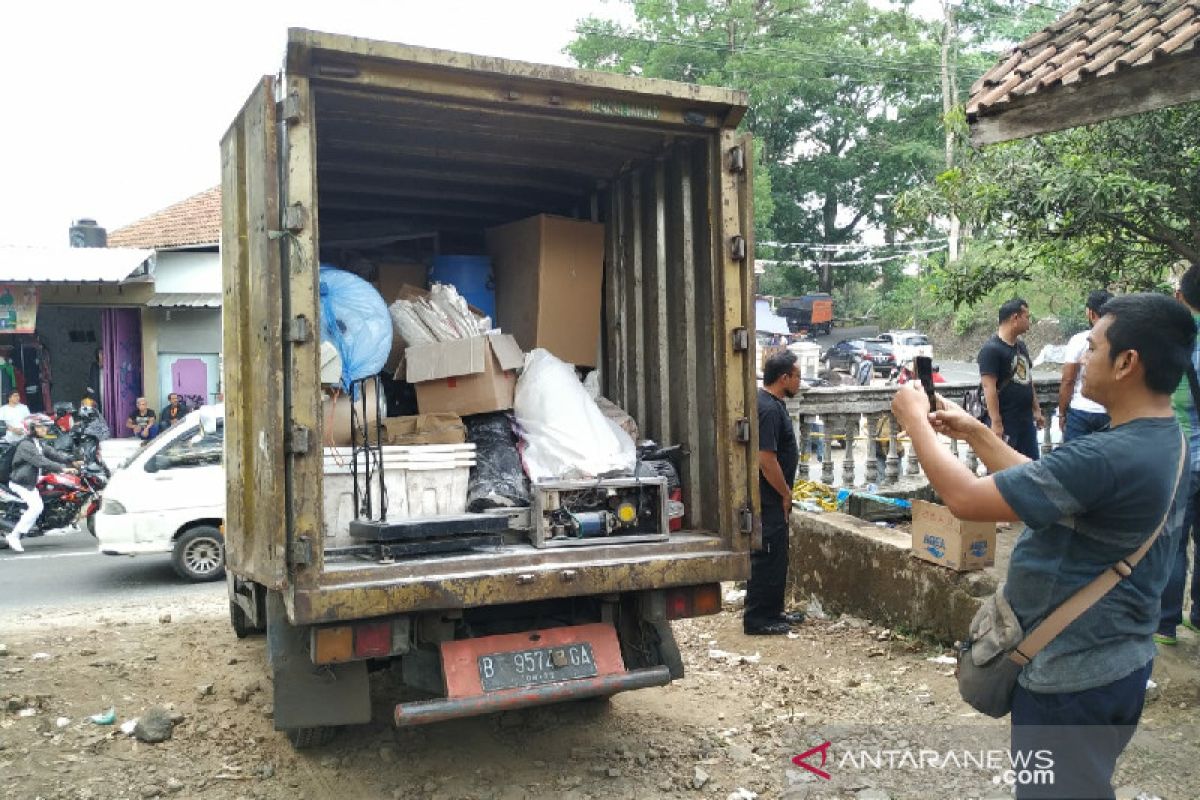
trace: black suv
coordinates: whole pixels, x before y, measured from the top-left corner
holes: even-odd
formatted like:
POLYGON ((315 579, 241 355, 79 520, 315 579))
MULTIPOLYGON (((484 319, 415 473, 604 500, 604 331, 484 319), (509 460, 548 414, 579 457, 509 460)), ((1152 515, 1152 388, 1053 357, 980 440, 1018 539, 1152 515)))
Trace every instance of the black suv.
POLYGON ((874 371, 881 374, 888 374, 898 366, 895 357, 887 343, 871 339, 840 340, 822 355, 822 360, 831 368, 850 369, 855 362, 865 358, 872 362, 874 371))

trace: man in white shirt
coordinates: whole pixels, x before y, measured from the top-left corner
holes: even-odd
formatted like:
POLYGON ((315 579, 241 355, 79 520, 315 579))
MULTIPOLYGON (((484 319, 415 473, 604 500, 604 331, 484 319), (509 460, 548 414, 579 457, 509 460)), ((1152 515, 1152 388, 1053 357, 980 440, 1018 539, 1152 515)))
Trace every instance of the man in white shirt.
POLYGON ((5 433, 4 441, 9 444, 15 444, 25 437, 24 421, 31 413, 28 407, 20 402, 21 398, 19 391, 11 391, 7 399, 7 403, 0 407, 0 424, 3 424, 5 433))
POLYGON ((1090 328, 1074 335, 1067 344, 1063 364, 1058 407, 1060 429, 1063 433, 1063 441, 1067 442, 1107 427, 1110 421, 1106 409, 1098 403, 1081 395, 1088 352, 1088 335, 1090 329, 1100 317, 1100 310, 1112 296, 1107 290, 1096 290, 1089 293, 1086 304, 1086 313, 1090 328))

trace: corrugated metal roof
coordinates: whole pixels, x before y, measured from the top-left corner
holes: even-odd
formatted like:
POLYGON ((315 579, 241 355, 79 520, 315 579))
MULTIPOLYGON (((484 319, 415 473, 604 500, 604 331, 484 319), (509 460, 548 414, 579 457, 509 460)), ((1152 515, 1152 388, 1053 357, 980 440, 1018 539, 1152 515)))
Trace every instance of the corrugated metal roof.
POLYGON ((220 308, 222 304, 222 295, 218 293, 166 293, 153 295, 146 303, 147 307, 180 308, 184 307, 197 308, 220 308))
POLYGON ((155 256, 154 250, 121 248, 23 247, 14 246, 0 246, 0 281, 19 282, 104 283, 121 283, 155 256))

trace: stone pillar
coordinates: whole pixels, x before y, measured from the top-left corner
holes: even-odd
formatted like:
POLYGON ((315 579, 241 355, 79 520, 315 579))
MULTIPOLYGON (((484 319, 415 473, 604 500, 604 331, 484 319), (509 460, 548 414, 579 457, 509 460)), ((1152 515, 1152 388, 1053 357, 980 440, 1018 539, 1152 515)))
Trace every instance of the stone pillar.
POLYGON ((841 485, 848 488, 854 486, 855 468, 854 454, 855 443, 860 427, 860 417, 856 414, 844 416, 845 423, 844 428, 846 440, 841 472, 841 485))
POLYGON ((876 433, 878 422, 883 417, 879 414, 867 414, 866 418, 867 438, 865 474, 865 479, 868 484, 878 484, 879 480, 878 456, 879 450, 876 433))
POLYGON ((822 462, 821 477, 821 481, 827 485, 832 485, 834 473, 832 453, 832 420, 829 415, 822 415, 822 436, 824 455, 822 462))
POLYGON ((811 436, 811 424, 808 417, 801 414, 798 419, 798 442, 800 453, 800 469, 799 474, 802 480, 810 480, 812 447, 811 436))
POLYGON ((1042 410, 1045 421, 1045 425, 1041 432, 1042 434, 1042 441, 1040 451, 1043 456, 1048 454, 1053 450, 1052 434, 1051 429, 1055 405, 1042 405, 1042 410))
POLYGON ((888 413, 889 427, 888 453, 885 468, 886 485, 893 486, 899 482, 900 470, 900 459, 898 453, 897 431, 898 425, 895 417, 888 413))

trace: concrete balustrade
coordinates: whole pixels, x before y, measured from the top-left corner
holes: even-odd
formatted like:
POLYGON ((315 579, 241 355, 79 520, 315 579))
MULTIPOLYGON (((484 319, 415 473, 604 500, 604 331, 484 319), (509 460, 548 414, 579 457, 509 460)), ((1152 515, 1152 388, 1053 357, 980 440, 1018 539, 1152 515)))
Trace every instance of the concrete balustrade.
MULTIPOLYGON (((925 483, 915 452, 899 434, 899 428, 890 410, 892 398, 899 387, 893 386, 810 388, 786 403, 802 450, 799 478, 844 487, 863 487, 872 484, 882 490, 914 488, 925 483)), ((1049 453, 1053 446, 1050 427, 1057 402, 1059 380, 1036 382, 1037 397, 1048 425, 1041 433, 1041 453, 1049 453)), ((977 383, 947 383, 938 385, 938 393, 960 403, 964 394, 975 387, 977 383)), ((965 443, 950 441, 948 447, 973 470, 978 470, 978 458, 965 443)))

